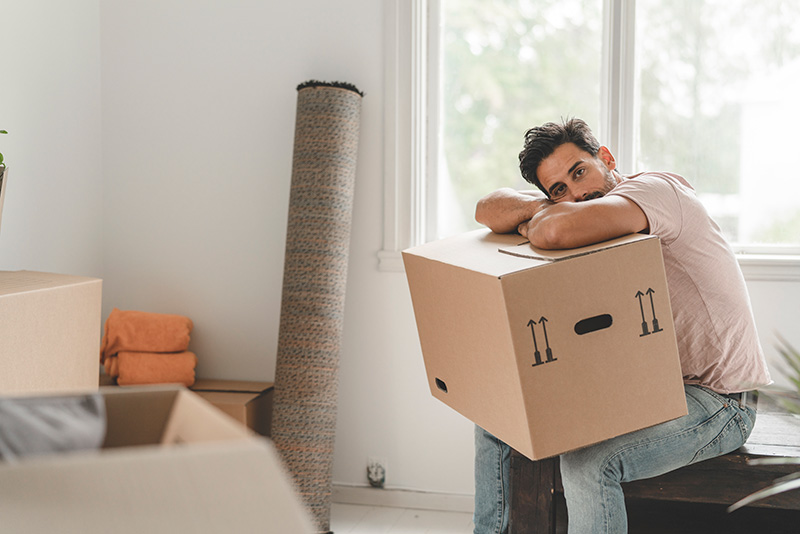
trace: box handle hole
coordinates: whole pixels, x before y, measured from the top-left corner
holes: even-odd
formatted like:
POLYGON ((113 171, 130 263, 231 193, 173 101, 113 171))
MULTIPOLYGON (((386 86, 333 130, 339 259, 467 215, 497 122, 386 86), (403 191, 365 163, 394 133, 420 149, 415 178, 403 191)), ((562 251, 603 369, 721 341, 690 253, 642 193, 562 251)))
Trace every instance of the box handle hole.
POLYGON ((584 319, 575 324, 574 330, 578 336, 608 328, 612 325, 613 319, 610 314, 604 314, 584 319))
POLYGON ((435 378, 436 387, 446 393, 448 392, 447 386, 445 382, 438 378, 435 378))

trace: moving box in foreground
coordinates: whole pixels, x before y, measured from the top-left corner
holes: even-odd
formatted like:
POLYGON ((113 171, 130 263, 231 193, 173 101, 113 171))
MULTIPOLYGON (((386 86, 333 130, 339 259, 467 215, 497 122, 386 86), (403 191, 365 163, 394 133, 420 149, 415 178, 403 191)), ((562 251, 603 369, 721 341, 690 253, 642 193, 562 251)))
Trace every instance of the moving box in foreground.
POLYGON ((516 234, 501 235, 479 230, 403 251, 403 256, 431 392, 434 396, 531 459, 542 459, 685 415, 686 404, 659 239, 654 236, 632 235, 589 247, 564 251, 540 251, 516 234))
POLYGON ((101 331, 101 304, 102 280, 72 275, 24 271, 0 271, 0 395, 39 394, 58 392, 85 391, 98 388, 98 366, 101 331))
POLYGON ((16 463, 0 463, 0 514, 3 532, 25 533, 94 534, 189 533, 255 532, 272 534, 309 533, 314 530, 271 444, 186 389, 174 387, 153 386, 138 388, 101 387, 106 403, 108 423, 107 436, 102 451, 31 457, 16 463))

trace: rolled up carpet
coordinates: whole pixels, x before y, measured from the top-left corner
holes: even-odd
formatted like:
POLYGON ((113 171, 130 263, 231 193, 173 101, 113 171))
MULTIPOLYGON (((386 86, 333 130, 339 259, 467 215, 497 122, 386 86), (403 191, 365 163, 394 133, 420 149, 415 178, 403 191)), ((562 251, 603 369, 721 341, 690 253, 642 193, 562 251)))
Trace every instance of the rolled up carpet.
POLYGON ((332 466, 337 410, 338 374, 350 237, 362 92, 349 84, 311 81, 298 86, 296 119, 280 324, 276 367, 272 437, 294 479, 298 491, 316 522, 319 532, 329 532, 332 466))
POLYGON ((103 363, 107 357, 122 351, 147 352, 181 352, 187 350, 189 344, 193 323, 190 318, 180 315, 166 314, 138 311, 122 311, 114 308, 106 321, 101 347, 100 362, 103 363))
POLYGON ((195 383, 195 370, 197 363, 197 357, 193 352, 185 351, 177 353, 155 353, 122 351, 113 356, 107 357, 104 363, 106 374, 116 379, 117 385, 172 384, 181 384, 189 387, 195 383))

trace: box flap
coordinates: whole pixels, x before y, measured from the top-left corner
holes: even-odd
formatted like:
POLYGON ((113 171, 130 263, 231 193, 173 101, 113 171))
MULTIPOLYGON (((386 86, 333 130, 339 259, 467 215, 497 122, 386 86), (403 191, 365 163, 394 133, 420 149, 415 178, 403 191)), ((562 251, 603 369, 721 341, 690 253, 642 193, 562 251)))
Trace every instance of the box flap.
POLYGON ((501 246, 498 250, 502 253, 518 257, 551 262, 581 256, 608 249, 648 239, 654 239, 658 236, 643 234, 631 234, 592 245, 570 249, 558 250, 546 250, 535 247, 527 241, 523 243, 507 246, 501 246))
POLYGON ((178 391, 161 440, 161 444, 175 444, 237 439, 253 435, 252 431, 242 424, 234 420, 197 395, 185 389, 178 391))
POLYGON ((224 407, 233 407, 240 408, 245 411, 247 405, 254 400, 259 398, 261 393, 243 392, 193 390, 194 393, 200 396, 207 401, 218 408, 224 407))
POLYGON ((251 381, 229 380, 203 379, 198 379, 190 389, 194 391, 215 392, 244 393, 261 393, 273 388, 273 382, 251 381))
POLYGON ((294 492, 289 478, 273 446, 261 437, 241 440, 165 448, 153 446, 109 450, 98 454, 61 455, 9 464, 0 464, 0 514, 3 532, 57 532, 61 534, 142 534, 171 534, 181 532, 200 534, 217 534, 223 532, 258 532, 266 534, 304 533, 314 532, 309 516, 294 492))
POLYGON ((103 447, 108 448, 158 444, 161 440, 177 393, 177 387, 144 387, 126 388, 115 386, 106 386, 99 389, 105 399, 107 426, 106 438, 103 447))
POLYGON ((151 386, 129 387, 110 386, 99 388, 105 399, 108 425, 104 448, 126 447, 144 445, 189 443, 239 439, 253 435, 249 429, 240 423, 231 419, 208 402, 182 386, 151 386))

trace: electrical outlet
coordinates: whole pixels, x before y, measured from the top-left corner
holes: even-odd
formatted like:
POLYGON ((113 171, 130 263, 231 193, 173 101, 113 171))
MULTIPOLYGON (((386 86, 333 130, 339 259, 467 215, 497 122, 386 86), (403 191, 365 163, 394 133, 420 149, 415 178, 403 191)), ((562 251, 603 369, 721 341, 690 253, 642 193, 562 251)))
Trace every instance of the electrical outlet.
POLYGON ((383 488, 385 484, 387 468, 387 464, 385 459, 374 457, 369 457, 367 463, 367 478, 371 487, 383 488))

